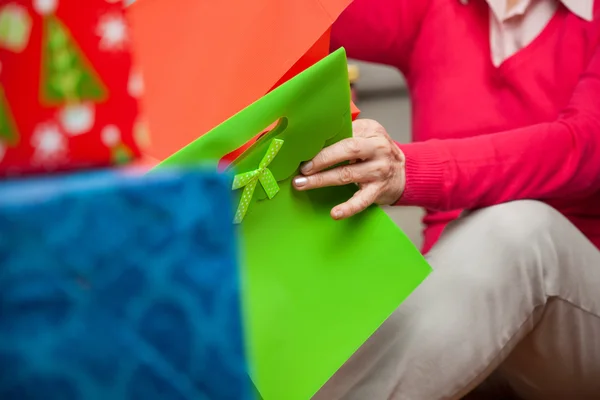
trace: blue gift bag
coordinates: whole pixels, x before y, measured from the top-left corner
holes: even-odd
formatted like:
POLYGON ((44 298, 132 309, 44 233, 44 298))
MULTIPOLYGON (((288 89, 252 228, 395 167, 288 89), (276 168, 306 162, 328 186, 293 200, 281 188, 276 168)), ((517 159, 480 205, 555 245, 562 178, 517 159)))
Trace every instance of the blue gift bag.
POLYGON ((230 180, 217 174, 200 172, 177 173, 173 171, 143 176, 125 175, 112 172, 92 173, 0 183, 0 400, 240 400, 254 398, 245 363, 241 318, 238 275, 230 200, 230 180))

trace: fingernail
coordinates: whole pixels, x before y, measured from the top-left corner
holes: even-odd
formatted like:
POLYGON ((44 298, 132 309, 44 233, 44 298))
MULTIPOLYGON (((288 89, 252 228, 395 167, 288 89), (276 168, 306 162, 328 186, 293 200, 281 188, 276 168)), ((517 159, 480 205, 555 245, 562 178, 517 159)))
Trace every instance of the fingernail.
POLYGON ((311 161, 309 161, 301 167, 301 171, 302 173, 306 173, 310 172, 313 167, 313 162, 311 161))
POLYGON ((333 216, 336 220, 337 219, 341 218, 343 214, 341 210, 334 210, 333 212, 333 216))
POLYGON ((294 180, 294 185, 297 187, 301 187, 305 186, 308 180, 306 177, 296 177, 294 180))

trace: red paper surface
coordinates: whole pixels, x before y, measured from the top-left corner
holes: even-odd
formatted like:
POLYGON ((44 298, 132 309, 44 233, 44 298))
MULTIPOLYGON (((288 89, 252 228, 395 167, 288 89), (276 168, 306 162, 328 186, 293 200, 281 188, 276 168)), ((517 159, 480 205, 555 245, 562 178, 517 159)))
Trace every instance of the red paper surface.
POLYGON ((0 4, 0 24, 10 21, 12 34, 0 34, 0 87, 4 92, 6 103, 0 95, 0 176, 36 172, 42 172, 125 163, 141 155, 133 134, 144 136, 145 129, 138 115, 137 97, 142 93, 139 77, 132 68, 130 52, 130 34, 120 1, 92 0, 11 0, 0 4), (9 115, 18 133, 15 140, 7 136, 3 116, 9 115), (22 30, 22 21, 29 21, 29 29, 22 30))
POLYGON ((184 0, 138 0, 128 9, 134 32, 134 44, 137 57, 143 69, 146 92, 142 103, 149 120, 152 142, 148 155, 161 160, 180 149, 256 100, 280 83, 322 58, 328 51, 328 30, 333 22, 352 0, 262 0, 246 1, 232 0, 210 1, 184 0))

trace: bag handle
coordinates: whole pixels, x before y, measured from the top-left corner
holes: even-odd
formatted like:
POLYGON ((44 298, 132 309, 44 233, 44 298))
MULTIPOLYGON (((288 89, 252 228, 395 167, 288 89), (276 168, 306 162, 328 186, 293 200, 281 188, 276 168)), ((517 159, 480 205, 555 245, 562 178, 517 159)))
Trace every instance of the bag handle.
POLYGON ((251 153, 254 146, 262 146, 271 138, 281 134, 289 138, 294 135, 294 142, 305 147, 318 146, 324 144, 314 143, 315 137, 326 136, 321 138, 323 142, 336 134, 345 120, 350 118, 349 111, 350 98, 345 51, 343 47, 269 93, 162 162, 159 166, 173 166, 180 167, 204 165, 217 170, 220 161, 224 156, 240 148, 277 121, 281 121, 277 127, 262 137, 241 156, 251 153), (304 124, 309 107, 306 102, 308 96, 322 96, 326 91, 335 101, 327 103, 317 117, 316 124, 334 121, 335 129, 325 132, 308 131, 300 126, 304 124), (287 125, 296 127, 286 132, 287 125), (307 133, 298 136, 298 131, 307 133), (339 121, 334 115, 339 115, 339 121))
MULTIPOLYGON (((256 102, 251 109, 245 109, 185 147, 158 165, 161 166, 188 166, 195 165, 200 163, 211 168, 217 168, 221 159, 228 154, 241 148, 274 123, 278 121, 286 121, 287 117, 281 117, 278 110, 273 110, 270 106, 271 102, 256 102), (256 114, 264 116, 256 119, 256 114)), ((280 122, 274 129, 268 132, 253 143, 240 157, 247 152, 251 151, 254 146, 276 131, 280 132, 279 128, 281 124, 280 122)), ((277 90, 266 95, 277 98, 277 90)))

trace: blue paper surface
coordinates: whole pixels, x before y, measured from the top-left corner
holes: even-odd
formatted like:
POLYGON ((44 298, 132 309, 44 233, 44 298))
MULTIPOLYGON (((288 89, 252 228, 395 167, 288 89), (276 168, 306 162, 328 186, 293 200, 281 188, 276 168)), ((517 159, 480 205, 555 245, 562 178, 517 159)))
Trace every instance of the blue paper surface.
POLYGON ((240 400, 254 398, 246 369, 240 311, 239 282, 230 199, 230 182, 227 177, 205 172, 168 172, 139 176, 100 172, 0 183, 0 399, 7 400, 185 400, 222 399, 240 400))

